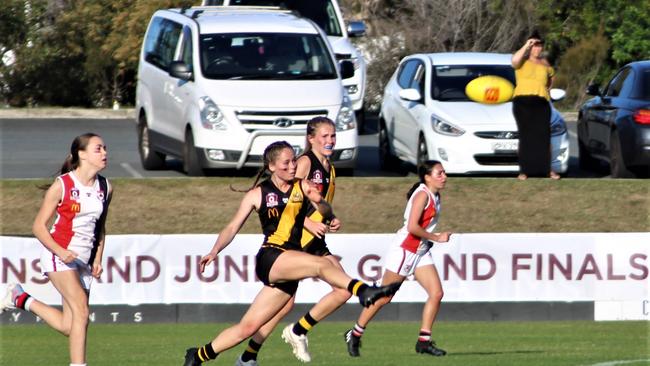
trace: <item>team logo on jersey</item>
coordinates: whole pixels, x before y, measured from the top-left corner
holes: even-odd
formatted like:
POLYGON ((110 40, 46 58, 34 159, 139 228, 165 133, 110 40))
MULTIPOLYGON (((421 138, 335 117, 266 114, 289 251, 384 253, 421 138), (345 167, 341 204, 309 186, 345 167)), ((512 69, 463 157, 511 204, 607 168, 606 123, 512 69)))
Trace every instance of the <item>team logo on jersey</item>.
POLYGON ((270 208, 274 207, 279 205, 278 199, 278 195, 275 193, 268 193, 266 196, 266 206, 270 208))
POLYGON ((73 187, 70 191, 70 195, 71 199, 75 200, 79 200, 80 196, 80 192, 77 188, 73 187))
POLYGON ((103 203, 105 195, 103 190, 99 190, 97 195, 98 199, 102 201, 103 203))
POLYGON ((315 170, 312 176, 312 181, 317 184, 322 184, 323 182, 323 173, 319 170, 315 170))
POLYGON ((303 198, 302 193, 298 191, 294 192, 293 192, 291 196, 291 201, 294 202, 302 202, 303 198))

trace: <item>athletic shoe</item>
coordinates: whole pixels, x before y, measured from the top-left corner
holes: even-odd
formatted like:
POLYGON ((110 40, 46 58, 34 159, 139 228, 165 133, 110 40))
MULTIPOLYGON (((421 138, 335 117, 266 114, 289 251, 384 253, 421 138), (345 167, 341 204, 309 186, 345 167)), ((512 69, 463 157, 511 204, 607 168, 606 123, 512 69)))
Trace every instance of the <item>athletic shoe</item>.
POLYGON ((306 335, 297 335, 292 331, 294 324, 290 324, 284 328, 282 334, 282 339, 287 343, 291 345, 294 354, 297 359, 303 362, 311 362, 311 357, 308 350, 308 340, 306 335))
POLYGON ((235 363, 235 366, 258 366, 258 364, 256 360, 242 361, 241 357, 242 356, 238 357, 235 363))
POLYGON ((346 343, 348 352, 351 357, 358 357, 360 356, 359 349, 361 346, 361 338, 353 335, 353 330, 351 329, 344 333, 344 340, 346 343))
POLYGON ((6 294, 5 295, 0 303, 0 314, 6 310, 14 309, 16 308, 15 303, 16 298, 23 294, 24 290, 20 284, 12 283, 7 286, 6 294))
POLYGON ((433 341, 417 341, 415 348, 416 352, 422 354, 429 354, 435 356, 442 356, 446 355, 446 351, 436 347, 436 343, 433 341))
POLYGON ((361 290, 358 294, 360 304, 365 307, 368 307, 376 302, 380 298, 384 297, 388 297, 394 295, 400 287, 402 283, 401 282, 397 282, 388 285, 379 287, 375 286, 368 286, 361 290))
POLYGON ((200 366, 201 364, 200 359, 199 361, 197 356, 198 350, 198 348, 189 348, 186 350, 185 361, 184 366, 200 366))

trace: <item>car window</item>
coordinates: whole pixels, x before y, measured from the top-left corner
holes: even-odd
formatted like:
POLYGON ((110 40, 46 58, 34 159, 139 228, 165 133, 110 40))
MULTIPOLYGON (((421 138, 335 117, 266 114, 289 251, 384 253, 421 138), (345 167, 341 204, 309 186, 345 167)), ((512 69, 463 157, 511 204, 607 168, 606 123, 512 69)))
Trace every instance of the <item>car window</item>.
POLYGON ((431 97, 436 100, 443 101, 470 101, 465 92, 465 88, 468 83, 477 77, 489 75, 494 75, 502 77, 510 81, 513 85, 515 84, 514 69, 509 65, 435 65, 431 77, 431 97))
POLYGON ((167 70, 169 65, 173 60, 178 44, 182 28, 180 24, 163 18, 155 18, 152 22, 149 32, 145 41, 145 60, 162 69, 167 70))
POLYGON ((191 31, 189 27, 183 27, 183 40, 182 51, 180 56, 180 60, 182 60, 184 64, 190 65, 191 69, 193 64, 192 59, 192 54, 193 50, 192 45, 192 35, 191 31))
POLYGON ((414 77, 414 75, 418 68, 419 63, 418 60, 409 60, 402 64, 397 76, 397 80, 398 84, 401 88, 406 89, 411 87, 411 83, 414 77))
POLYGON ((642 69, 639 74, 640 74, 637 80, 635 98, 643 100, 650 101, 650 69, 642 69))
POLYGON ((610 97, 615 97, 619 95, 623 86, 623 82, 624 82, 626 77, 630 70, 629 68, 624 68, 626 69, 621 70, 618 74, 613 77, 608 86, 604 95, 610 97))
POLYGON ((634 70, 630 68, 622 83, 622 86, 620 91, 619 96, 624 97, 631 97, 632 91, 633 91, 634 83, 636 78, 634 70))
POLYGON ((424 91, 425 71, 424 63, 418 62, 417 67, 412 80, 411 79, 410 86, 408 87, 418 90, 418 92, 422 95, 424 91))
MULTIPOLYGON (((231 0, 230 5, 237 5, 241 6, 246 5, 269 6, 280 6, 290 10, 296 11, 302 16, 312 20, 330 36, 342 36, 341 26, 339 23, 334 6, 331 0, 244 0, 231 0)), ((213 4, 217 6, 222 4, 213 4)))
POLYGON ((201 35, 199 49, 201 60, 201 70, 205 77, 212 79, 258 79, 277 80, 300 79, 336 79, 338 75, 325 41, 319 34, 267 33, 228 33, 226 34, 209 34, 201 35))

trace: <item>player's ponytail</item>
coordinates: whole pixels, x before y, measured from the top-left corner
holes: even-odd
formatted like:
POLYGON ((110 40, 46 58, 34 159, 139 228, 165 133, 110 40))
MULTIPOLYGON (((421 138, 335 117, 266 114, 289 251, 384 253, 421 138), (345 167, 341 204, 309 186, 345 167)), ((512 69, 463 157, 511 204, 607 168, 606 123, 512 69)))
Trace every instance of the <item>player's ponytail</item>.
POLYGON ((425 176, 430 174, 435 166, 442 163, 436 160, 427 160, 418 166, 418 173, 419 181, 412 186, 408 192, 406 196, 407 200, 411 197, 420 184, 425 183, 425 176))
POLYGON ((293 150, 293 148, 288 142, 284 141, 279 141, 272 143, 265 148, 263 155, 263 165, 260 169, 256 176, 255 180, 252 186, 245 190, 241 190, 237 189, 230 185, 230 190, 238 192, 247 192, 257 187, 260 180, 263 176, 269 172, 269 166, 271 162, 275 161, 278 157, 281 151, 286 148, 293 150))

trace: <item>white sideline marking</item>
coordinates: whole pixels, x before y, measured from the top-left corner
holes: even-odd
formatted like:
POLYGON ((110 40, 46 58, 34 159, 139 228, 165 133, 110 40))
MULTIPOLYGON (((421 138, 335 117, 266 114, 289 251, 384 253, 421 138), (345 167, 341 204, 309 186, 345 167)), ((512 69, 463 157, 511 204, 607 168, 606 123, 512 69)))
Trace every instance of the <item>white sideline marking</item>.
POLYGON ((127 163, 121 163, 120 166, 122 167, 130 174, 135 178, 143 178, 143 175, 142 175, 127 163))
POLYGON ((589 365, 590 366, 613 366, 627 364, 641 362, 650 362, 650 359, 641 359, 637 360, 622 360, 606 362, 589 365))

